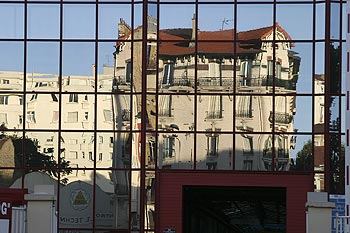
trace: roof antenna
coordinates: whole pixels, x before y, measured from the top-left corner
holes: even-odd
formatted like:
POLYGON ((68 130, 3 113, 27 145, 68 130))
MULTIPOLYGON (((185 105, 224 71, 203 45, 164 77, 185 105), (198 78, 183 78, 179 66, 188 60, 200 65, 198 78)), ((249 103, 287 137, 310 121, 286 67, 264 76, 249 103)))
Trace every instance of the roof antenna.
POLYGON ((225 29, 224 28, 224 25, 228 25, 229 22, 233 21, 233 19, 228 19, 224 18, 222 22, 222 25, 221 30, 225 29))

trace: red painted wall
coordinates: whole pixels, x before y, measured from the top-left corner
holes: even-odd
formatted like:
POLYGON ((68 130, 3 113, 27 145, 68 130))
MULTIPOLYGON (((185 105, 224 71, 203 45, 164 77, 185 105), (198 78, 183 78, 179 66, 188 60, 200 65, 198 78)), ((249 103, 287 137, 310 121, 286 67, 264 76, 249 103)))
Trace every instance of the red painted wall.
POLYGON ((175 228, 176 233, 182 233, 182 186, 187 185, 227 186, 236 186, 275 187, 283 187, 287 188, 287 233, 301 233, 306 232, 306 224, 305 205, 307 198, 307 192, 313 192, 313 176, 308 174, 260 173, 249 174, 237 173, 229 173, 221 172, 217 173, 209 172, 192 172, 170 171, 160 171, 158 174, 158 182, 157 186, 158 190, 157 203, 157 232, 162 232, 166 228, 175 228))

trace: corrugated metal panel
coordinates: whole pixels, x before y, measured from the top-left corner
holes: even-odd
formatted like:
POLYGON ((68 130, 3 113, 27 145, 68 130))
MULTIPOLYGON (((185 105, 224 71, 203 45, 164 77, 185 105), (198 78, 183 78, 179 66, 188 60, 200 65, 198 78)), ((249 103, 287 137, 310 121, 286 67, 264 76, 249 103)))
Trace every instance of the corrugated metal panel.
POLYGON ((27 233, 26 224, 27 224, 26 207, 27 206, 22 206, 24 207, 13 207, 12 210, 12 216, 11 229, 11 233, 27 233))

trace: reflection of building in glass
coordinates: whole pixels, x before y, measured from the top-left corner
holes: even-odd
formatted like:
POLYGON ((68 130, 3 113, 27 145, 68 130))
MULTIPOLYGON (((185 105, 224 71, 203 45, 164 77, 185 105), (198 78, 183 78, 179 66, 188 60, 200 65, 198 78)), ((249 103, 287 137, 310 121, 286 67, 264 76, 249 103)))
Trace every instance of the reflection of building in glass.
MULTIPOLYGON (((195 39, 193 29, 168 29, 159 31, 160 38, 158 68, 151 65, 157 63, 154 59, 156 54, 155 44, 149 45, 149 51, 148 90, 158 90, 158 99, 154 99, 151 95, 149 101, 158 106, 157 116, 158 124, 150 126, 158 129, 159 135, 158 140, 159 166, 165 168, 181 169, 188 168, 230 170, 234 165, 236 170, 272 170, 272 162, 277 170, 289 170, 289 152, 293 137, 290 133, 294 132, 293 119, 296 110, 295 101, 296 85, 298 78, 300 59, 292 50, 293 43, 287 41, 291 39, 283 28, 277 24, 273 27, 261 28, 243 32, 237 32, 233 30, 213 31, 199 31, 197 48, 187 40, 195 39), (195 159, 193 144, 195 127, 204 133, 197 135, 197 146, 195 159), (273 37, 274 29, 276 33, 276 44, 269 42, 273 37), (234 137, 226 132, 234 130, 236 133, 234 137), (232 41, 235 39, 239 41, 235 47, 232 41), (275 131, 275 136, 265 133, 275 131), (158 76, 158 83, 155 75, 154 70, 158 76), (279 95, 272 96, 273 91, 279 95), (195 48, 198 52, 195 56, 195 48)), ((119 76, 123 82, 127 83, 128 63, 131 53, 128 41, 131 37, 130 30, 126 37, 120 37, 126 42, 119 42, 117 49, 117 73, 125 68, 119 76)), ((150 122, 156 121, 156 115, 148 115, 150 122)), ((138 75, 134 74, 134 82, 138 80, 138 75)), ((129 28, 122 22, 120 27, 129 28)), ((134 55, 138 54, 138 50, 134 50, 134 55)), ((148 38, 153 38, 151 32, 148 38)), ((134 36, 137 37, 137 28, 134 36)), ((134 62, 134 66, 139 66, 134 62)))
MULTIPOLYGON (((118 25, 118 38, 103 39, 106 21, 102 6, 114 6, 103 2, 96 8, 95 35, 91 38, 70 38, 66 32, 68 19, 64 13, 60 20, 64 29, 56 41, 28 38, 30 27, 24 38, 14 39, 24 44, 24 70, 0 71, 0 154, 1 158, 0 185, 23 189, 28 188, 28 193, 33 193, 37 184, 52 184, 57 200, 57 229, 60 233, 75 232, 284 232, 302 232, 305 228, 305 211, 306 191, 341 191, 340 187, 343 183, 341 163, 343 148, 340 140, 343 133, 340 128, 340 79, 334 73, 339 72, 339 67, 327 70, 337 59, 324 58, 325 71, 316 71, 320 44, 326 44, 321 53, 340 52, 315 37, 300 40, 291 23, 280 17, 281 8, 285 6, 277 1, 262 4, 274 10, 273 23, 246 31, 228 30, 205 31, 196 28, 203 23, 203 3, 194 0, 195 13, 191 28, 178 27, 165 29, 158 28, 169 18, 163 15, 170 3, 143 1, 142 23, 138 22, 136 10, 142 3, 133 2, 114 5, 117 10, 130 7, 134 20, 121 19, 118 25), (55 42, 59 48, 59 75, 23 72, 35 61, 26 51, 36 40, 47 43, 55 42), (90 43, 93 61, 91 76, 66 75, 67 55, 66 45, 90 43), (20 139, 25 136, 35 150, 59 162, 49 167, 40 167, 35 164, 44 157, 32 159, 29 148, 22 144, 23 154, 18 153, 18 144, 11 145, 9 138, 20 139), (303 105, 300 99, 307 99, 311 108, 308 127, 301 125, 303 105), (104 52, 114 56, 114 65, 102 66, 104 52), (150 17, 148 11, 159 7, 161 20, 150 17), (70 161, 69 169, 62 165, 62 159, 70 161), (110 46, 110 52, 103 51, 105 45, 110 46), (312 82, 309 88, 299 86, 312 82), (305 66, 311 69, 305 75, 305 66), (315 76, 315 72, 326 73, 315 76)), ((219 3, 220 7, 231 6, 234 11, 234 28, 243 28, 242 9, 255 3, 237 1, 233 3, 219 3)), ((303 9, 311 6, 316 13, 319 6, 326 5, 321 1, 316 4, 311 1, 298 5, 303 9)), ((63 3, 64 7, 78 3, 63 3)), ((2 39, 0 43, 14 38, 2 39)))

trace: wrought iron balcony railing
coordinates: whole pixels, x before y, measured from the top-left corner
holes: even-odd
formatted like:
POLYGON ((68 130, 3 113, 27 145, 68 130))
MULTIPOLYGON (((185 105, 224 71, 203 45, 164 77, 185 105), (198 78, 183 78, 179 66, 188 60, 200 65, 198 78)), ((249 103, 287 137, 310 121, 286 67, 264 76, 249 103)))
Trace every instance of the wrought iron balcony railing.
POLYGON ((275 123, 288 124, 290 124, 293 120, 293 115, 288 113, 277 112, 273 113, 273 111, 270 111, 269 121, 272 123, 273 121, 273 115, 274 117, 275 123))

